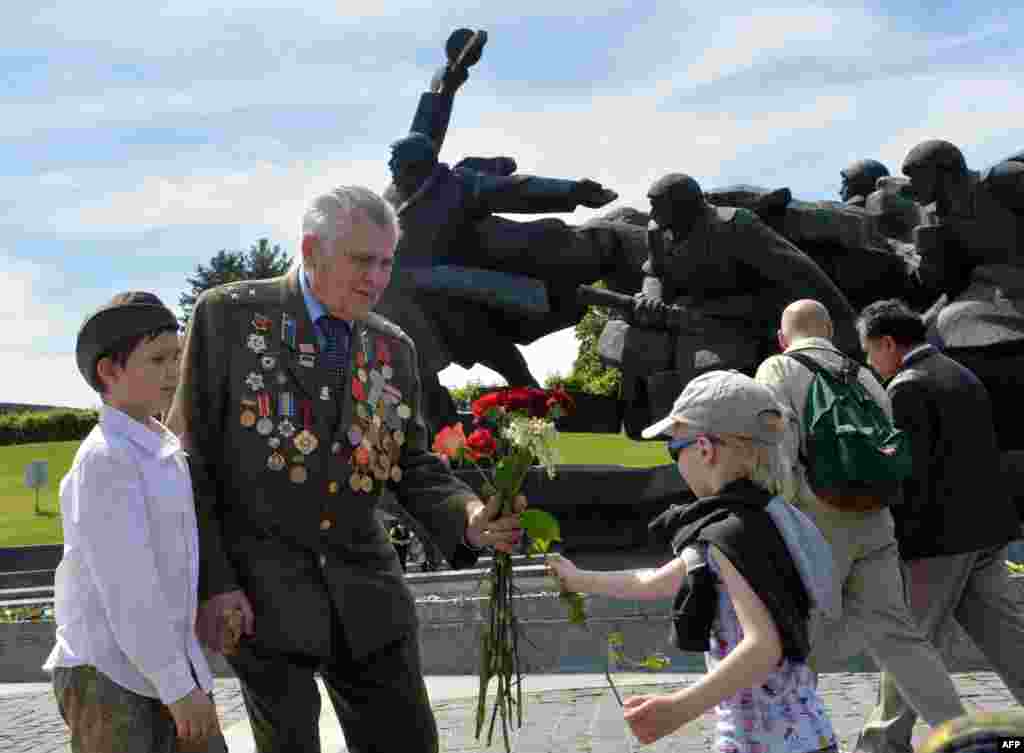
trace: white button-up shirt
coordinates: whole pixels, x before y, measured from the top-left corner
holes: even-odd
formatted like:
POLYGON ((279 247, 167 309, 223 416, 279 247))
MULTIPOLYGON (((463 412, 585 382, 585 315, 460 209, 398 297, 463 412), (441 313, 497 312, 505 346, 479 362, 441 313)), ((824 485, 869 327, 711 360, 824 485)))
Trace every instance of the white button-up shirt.
POLYGON ((125 689, 172 704, 200 685, 205 692, 212 688, 212 674, 194 632, 198 603, 198 535, 188 463, 177 437, 155 421, 157 432, 112 407, 104 406, 98 424, 80 446, 71 468, 59 486, 65 546, 55 581, 56 644, 43 669, 91 664, 125 689))

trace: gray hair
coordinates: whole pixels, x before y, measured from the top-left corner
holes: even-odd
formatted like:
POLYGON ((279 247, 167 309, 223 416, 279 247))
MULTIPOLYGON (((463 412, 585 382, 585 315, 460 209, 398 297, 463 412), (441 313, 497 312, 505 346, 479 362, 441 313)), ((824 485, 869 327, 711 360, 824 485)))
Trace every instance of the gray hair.
POLYGON ((398 229, 397 215, 391 205, 376 193, 362 186, 341 186, 328 193, 322 194, 313 200, 304 214, 302 228, 303 236, 311 235, 317 238, 323 255, 328 256, 333 254, 337 240, 350 233, 357 212, 362 212, 369 221, 382 228, 398 229))

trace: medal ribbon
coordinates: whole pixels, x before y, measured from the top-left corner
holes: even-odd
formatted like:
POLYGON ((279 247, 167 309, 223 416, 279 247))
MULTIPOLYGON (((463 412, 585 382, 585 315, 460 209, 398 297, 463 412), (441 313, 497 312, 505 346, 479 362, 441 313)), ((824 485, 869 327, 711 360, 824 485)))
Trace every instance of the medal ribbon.
POLYGON ((303 422, 303 426, 304 430, 310 431, 312 426, 312 401, 308 400, 301 400, 301 407, 303 422))
POLYGON ((260 417, 269 417, 270 413, 270 395, 266 392, 261 392, 258 396, 258 408, 260 417))
POLYGON ((295 416, 295 403, 293 393, 286 391, 279 394, 279 415, 290 418, 295 416))

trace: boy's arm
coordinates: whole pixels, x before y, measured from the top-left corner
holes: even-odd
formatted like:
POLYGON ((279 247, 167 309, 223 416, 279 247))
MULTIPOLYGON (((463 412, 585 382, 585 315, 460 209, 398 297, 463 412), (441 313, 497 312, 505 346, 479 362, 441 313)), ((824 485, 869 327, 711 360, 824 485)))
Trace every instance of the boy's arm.
POLYGON ((178 433, 188 454, 196 507, 200 549, 200 600, 204 601, 217 594, 239 590, 237 575, 224 550, 216 473, 222 461, 222 440, 225 430, 223 422, 228 361, 225 351, 225 338, 211 311, 211 290, 201 295, 193 310, 183 347, 178 388, 166 422, 178 433))
POLYGON ((184 531, 156 531, 151 529, 139 480, 139 470, 129 463, 105 455, 93 454, 84 463, 74 489, 74 523, 79 529, 83 556, 92 576, 115 641, 134 666, 153 684, 163 703, 169 705, 181 699, 196 688, 182 636, 175 631, 171 611, 165 596, 165 585, 160 579, 151 542, 155 535, 185 535, 184 531))

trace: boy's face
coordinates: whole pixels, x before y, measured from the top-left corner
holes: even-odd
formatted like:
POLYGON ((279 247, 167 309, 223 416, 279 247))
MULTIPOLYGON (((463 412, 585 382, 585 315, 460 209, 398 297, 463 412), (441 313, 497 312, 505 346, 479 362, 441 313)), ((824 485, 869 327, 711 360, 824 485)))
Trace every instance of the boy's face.
MULTIPOLYGON (((713 447, 706 437, 701 436, 688 443, 679 452, 676 465, 678 470, 691 491, 699 497, 707 496, 713 493, 710 458, 708 456, 709 451, 713 451, 713 447)), ((685 430, 680 429, 675 431, 673 435, 673 439, 684 439, 688 436, 685 430)))
POLYGON ((123 368, 107 358, 101 359, 100 374, 107 386, 105 401, 113 407, 141 421, 163 411, 169 406, 178 382, 178 366, 180 354, 180 345, 178 333, 166 332, 151 340, 143 340, 130 355, 123 368))

